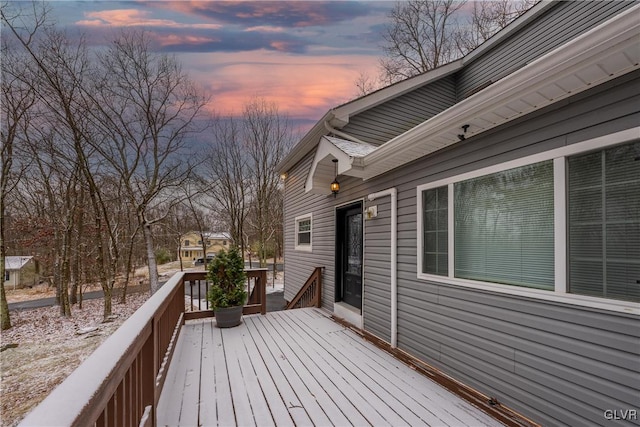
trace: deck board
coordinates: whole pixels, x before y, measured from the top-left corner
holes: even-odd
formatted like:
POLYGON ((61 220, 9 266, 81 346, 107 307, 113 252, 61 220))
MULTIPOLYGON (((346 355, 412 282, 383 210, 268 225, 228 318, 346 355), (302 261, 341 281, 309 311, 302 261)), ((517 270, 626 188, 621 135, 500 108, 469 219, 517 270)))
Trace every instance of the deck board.
POLYGON ((333 322, 321 309, 299 309, 244 317, 242 324, 236 328, 218 329, 213 319, 204 319, 187 322, 181 333, 157 410, 158 425, 183 426, 209 425, 232 426, 303 426, 354 425, 358 426, 449 425, 500 426, 500 423, 338 323, 333 322))
POLYGON ((346 413, 351 412, 353 416, 359 415, 345 398, 342 394, 340 389, 331 381, 331 376, 327 376, 323 369, 323 362, 318 360, 317 350, 311 345, 307 345, 301 336, 292 334, 293 330, 289 325, 279 323, 280 316, 270 316, 270 319, 265 319, 265 323, 268 322, 271 330, 277 330, 281 332, 281 339, 287 343, 288 351, 293 352, 299 362, 298 371, 304 373, 305 382, 310 385, 310 390, 324 409, 332 425, 346 425, 350 423, 346 413))
POLYGON ((305 410, 309 416, 313 425, 331 425, 331 422, 316 396, 313 392, 316 388, 316 380, 306 369, 302 369, 302 364, 294 355, 281 338, 281 331, 269 327, 269 324, 265 324, 265 319, 258 318, 256 319, 248 319, 247 322, 251 322, 256 327, 256 331, 262 336, 264 343, 272 354, 279 359, 279 364, 283 369, 283 373, 288 380, 299 400, 300 404, 305 410))
MULTIPOLYGON (((393 391, 389 386, 394 384, 388 381, 383 381, 380 371, 362 363, 362 359, 357 355, 349 351, 353 343, 345 343, 341 345, 333 342, 336 333, 328 335, 309 336, 306 340, 309 346, 317 345, 322 353, 332 357, 325 359, 325 366, 333 366, 335 374, 345 380, 350 390, 347 396, 353 400, 363 411, 369 419, 371 425, 424 425, 428 421, 420 418, 412 408, 408 407, 405 401, 401 402, 394 396, 393 391)), ((294 323, 301 333, 306 330, 304 323, 294 323)), ((431 418, 431 422, 437 422, 435 418, 431 418)))
MULTIPOLYGON (((207 378, 212 379, 216 378, 216 371, 214 361, 214 352, 216 347, 213 328, 211 322, 203 324, 202 346, 201 355, 201 378, 207 378)), ((212 425, 217 423, 217 404, 199 405, 199 422, 203 425, 212 425)), ((203 401, 215 395, 216 391, 216 387, 215 380, 200 381, 200 392, 199 401, 203 401)))

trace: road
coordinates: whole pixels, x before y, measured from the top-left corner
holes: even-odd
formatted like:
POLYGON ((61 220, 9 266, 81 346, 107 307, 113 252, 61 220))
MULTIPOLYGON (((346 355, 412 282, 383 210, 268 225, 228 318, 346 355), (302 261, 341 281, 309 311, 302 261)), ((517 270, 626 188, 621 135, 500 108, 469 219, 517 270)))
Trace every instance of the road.
MULTIPOLYGON (((32 300, 12 303, 7 304, 10 311, 19 310, 25 310, 52 306, 56 305, 55 297, 32 300)), ((283 309, 284 305, 284 300, 283 291, 267 294, 267 311, 278 311, 283 309)), ((98 291, 88 292, 83 294, 83 299, 85 300, 103 298, 103 291, 98 291)), ((139 291, 138 287, 130 287, 127 293, 131 293, 139 291)), ((185 287, 185 295, 190 295, 191 290, 187 287, 185 287)), ((205 293, 203 288, 201 292, 203 299, 205 293)), ((197 297, 197 289, 194 292, 194 297, 197 297)), ((167 281, 160 282, 161 287, 167 281)))

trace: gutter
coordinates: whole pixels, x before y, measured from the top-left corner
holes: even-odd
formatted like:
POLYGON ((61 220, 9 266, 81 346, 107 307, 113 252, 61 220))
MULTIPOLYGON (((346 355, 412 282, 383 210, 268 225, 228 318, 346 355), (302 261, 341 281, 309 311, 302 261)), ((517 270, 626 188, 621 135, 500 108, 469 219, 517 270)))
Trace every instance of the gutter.
POLYGON ((391 348, 395 349, 397 346, 397 250, 398 246, 397 237, 397 190, 394 186, 393 188, 370 194, 367 197, 369 201, 373 201, 378 198, 387 196, 391 196, 391 285, 391 348))

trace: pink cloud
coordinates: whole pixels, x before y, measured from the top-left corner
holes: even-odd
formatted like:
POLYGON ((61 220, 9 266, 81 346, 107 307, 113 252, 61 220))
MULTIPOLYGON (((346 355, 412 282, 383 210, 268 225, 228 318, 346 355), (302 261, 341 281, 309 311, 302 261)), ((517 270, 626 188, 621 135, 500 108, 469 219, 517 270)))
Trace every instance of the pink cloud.
POLYGON ((202 56, 186 55, 183 59, 187 61, 198 61, 189 73, 213 93, 212 107, 222 114, 239 114, 245 102, 252 97, 259 96, 276 103, 281 112, 286 112, 291 118, 309 118, 317 120, 328 110, 355 97, 356 89, 355 82, 362 70, 370 70, 374 75, 377 62, 377 58, 361 55, 321 57, 308 57, 282 56, 273 52, 262 51, 246 53, 218 53, 202 62, 202 56))
POLYGON ((93 27, 114 26, 149 26, 173 28, 213 29, 219 29, 222 25, 214 24, 185 24, 166 19, 155 19, 150 17, 151 13, 148 11, 144 11, 136 9, 118 9, 114 10, 98 11, 84 13, 87 19, 75 22, 77 25, 93 27))
POLYGON ((215 42, 219 42, 221 40, 218 38, 214 38, 193 36, 185 35, 172 34, 164 36, 160 35, 155 35, 155 39, 159 44, 159 45, 164 47, 169 46, 183 45, 190 44, 199 44, 215 42))
POLYGON ((282 33, 285 31, 284 28, 280 27, 266 26, 253 26, 255 27, 250 27, 245 29, 244 31, 249 32, 253 32, 272 33, 282 33))

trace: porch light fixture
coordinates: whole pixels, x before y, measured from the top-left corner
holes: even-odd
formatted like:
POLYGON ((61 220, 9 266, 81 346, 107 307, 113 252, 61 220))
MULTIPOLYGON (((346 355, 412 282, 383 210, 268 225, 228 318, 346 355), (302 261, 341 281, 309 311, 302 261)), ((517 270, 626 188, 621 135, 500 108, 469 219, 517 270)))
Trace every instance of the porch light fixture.
POLYGON ((337 180, 337 164, 338 160, 337 159, 333 159, 335 173, 335 177, 333 182, 330 185, 331 192, 333 193, 335 199, 336 196, 337 198, 337 195, 340 189, 340 185, 338 181, 337 180))
POLYGON ((284 172, 280 174, 280 177, 282 181, 285 181, 288 177, 288 173, 286 172, 284 172))

